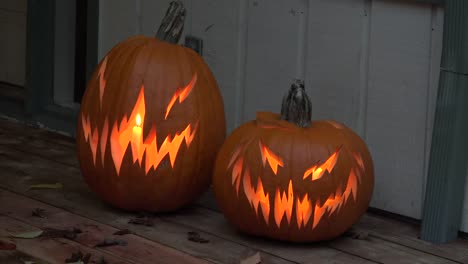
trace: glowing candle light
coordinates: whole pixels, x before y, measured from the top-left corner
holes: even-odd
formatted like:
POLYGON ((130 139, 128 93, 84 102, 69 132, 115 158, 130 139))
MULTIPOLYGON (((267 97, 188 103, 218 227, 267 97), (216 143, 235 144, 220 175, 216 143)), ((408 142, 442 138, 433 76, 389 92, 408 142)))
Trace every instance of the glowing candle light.
POLYGON ((132 151, 134 163, 138 158, 139 156, 139 150, 140 146, 142 143, 141 138, 142 140, 142 135, 141 118, 140 114, 137 114, 136 117, 136 124, 133 128, 132 137, 131 143, 132 141, 132 151))

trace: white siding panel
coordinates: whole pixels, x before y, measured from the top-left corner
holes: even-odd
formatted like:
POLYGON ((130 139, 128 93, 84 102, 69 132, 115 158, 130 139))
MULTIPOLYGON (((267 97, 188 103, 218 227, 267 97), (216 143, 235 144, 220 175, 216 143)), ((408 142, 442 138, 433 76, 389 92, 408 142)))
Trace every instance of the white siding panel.
POLYGON ((110 49, 118 43, 128 38, 129 37, 137 34, 137 5, 136 1, 122 0, 100 0, 99 17, 99 35, 98 56, 100 61, 110 49))
POLYGON ((239 12, 245 12, 242 6, 244 0, 239 1, 225 0, 195 0, 190 6, 192 15, 190 19, 191 24, 187 25, 187 30, 186 32, 203 39, 203 57, 209 66, 216 78, 224 99, 224 105, 225 109, 228 133, 235 129, 236 115, 240 109, 237 106, 237 102, 235 98, 241 95, 236 90, 238 86, 238 77, 236 73, 238 70, 241 57, 237 56, 238 48, 240 44, 237 40, 239 34, 245 34, 239 29, 243 26, 238 23, 239 12))
POLYGON ((245 75, 246 79, 243 109, 243 121, 255 118, 256 111, 270 111, 279 112, 283 95, 287 92, 293 80, 301 76, 303 69, 297 69, 298 59, 298 41, 302 41, 304 37, 301 30, 300 25, 306 10, 304 0, 293 0, 289 1, 277 0, 254 0, 249 2, 247 21, 248 28, 245 75))
POLYGON ((309 12, 307 68, 306 81, 313 105, 313 119, 334 119, 344 123, 354 129, 358 129, 359 101, 361 91, 360 66, 367 59, 368 37, 366 30, 367 17, 366 4, 364 0, 335 0, 331 1, 321 0, 310 1, 309 12))
POLYGON ((371 32, 369 74, 369 83, 366 124, 366 139, 374 159, 376 182, 371 206, 385 210, 420 219, 421 213, 426 135, 426 124, 427 100, 429 84, 431 29, 431 13, 432 7, 428 5, 406 3, 399 1, 373 1, 371 15, 371 32))

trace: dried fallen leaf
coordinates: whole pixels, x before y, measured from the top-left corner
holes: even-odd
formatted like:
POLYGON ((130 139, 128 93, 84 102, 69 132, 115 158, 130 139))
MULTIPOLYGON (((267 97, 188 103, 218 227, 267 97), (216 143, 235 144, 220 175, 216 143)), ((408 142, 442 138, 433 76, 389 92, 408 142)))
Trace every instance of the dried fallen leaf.
POLYGON ((78 236, 76 235, 83 232, 80 229, 76 228, 70 229, 72 230, 60 229, 50 228, 46 228, 45 227, 44 232, 41 236, 41 237, 50 238, 61 238, 74 239, 78 236))
POLYGON ((35 208, 32 212, 32 216, 41 218, 45 218, 45 209, 39 208, 35 208))
POLYGON ((15 244, 2 241, 0 241, 0 250, 14 250, 16 249, 16 245, 15 244))
POLYGON ((132 233, 133 232, 128 229, 124 229, 122 230, 116 231, 116 232, 112 234, 114 235, 119 235, 119 236, 123 235, 132 234, 132 233))
POLYGON ((103 256, 100 257, 102 258, 98 259, 100 260, 95 263, 97 264, 107 264, 107 262, 103 256))
POLYGON ((154 224, 154 222, 152 218, 150 217, 144 216, 146 217, 139 217, 130 219, 128 223, 138 225, 153 226, 154 224))
POLYGON ((63 185, 60 183, 57 183, 53 184, 40 184, 30 185, 30 189, 59 189, 63 188, 63 185))
POLYGON ((15 238, 19 238, 30 239, 36 238, 42 235, 44 231, 40 230, 39 231, 35 231, 20 233, 10 235, 15 238))
POLYGON ((351 228, 344 234, 345 236, 350 237, 354 239, 363 240, 368 240, 369 238, 369 233, 366 231, 358 230, 354 230, 356 229, 351 228))
POLYGON ((85 255, 80 251, 76 252, 73 252, 71 256, 69 258, 65 259, 65 263, 74 264, 86 264, 89 262, 91 255, 92 254, 88 253, 85 255))
POLYGON ((259 252, 257 252, 257 253, 253 255, 242 260, 241 260, 240 264, 260 264, 262 262, 261 257, 259 252))
POLYGON ((195 232, 191 231, 187 233, 188 237, 186 238, 190 241, 196 242, 199 243, 206 243, 211 242, 208 239, 202 238, 198 232, 195 232))
POLYGON ((117 245, 124 246, 128 245, 127 244, 127 242, 123 240, 113 239, 104 239, 104 240, 95 245, 95 247, 105 247, 117 245))

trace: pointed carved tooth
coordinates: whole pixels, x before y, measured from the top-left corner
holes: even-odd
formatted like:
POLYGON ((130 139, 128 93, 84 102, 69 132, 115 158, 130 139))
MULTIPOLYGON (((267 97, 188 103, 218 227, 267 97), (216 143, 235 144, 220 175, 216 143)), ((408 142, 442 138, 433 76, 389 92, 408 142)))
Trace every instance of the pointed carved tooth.
POLYGON ((286 215, 287 220, 288 224, 290 223, 292 212, 294 200, 294 197, 292 185, 292 181, 290 180, 287 193, 283 192, 280 192, 279 188, 278 187, 276 193, 275 197, 274 210, 275 221, 278 227, 280 227, 281 221, 284 215, 286 215))
POLYGON ((100 143, 101 149, 100 148, 101 154, 101 159, 103 166, 104 164, 105 152, 107 144, 108 136, 108 119, 106 116, 103 127, 102 132, 100 143))
POLYGON ((299 198, 297 198, 296 203, 296 215, 297 223, 299 228, 304 227, 308 224, 309 221, 312 214, 312 211, 313 207, 310 200, 309 199, 308 194, 305 194, 302 200, 299 198))
POLYGON ((312 228, 315 229, 315 228, 318 224, 322 218, 322 217, 325 213, 327 211, 325 206, 323 207, 321 207, 316 204, 315 206, 314 215, 313 223, 312 228))

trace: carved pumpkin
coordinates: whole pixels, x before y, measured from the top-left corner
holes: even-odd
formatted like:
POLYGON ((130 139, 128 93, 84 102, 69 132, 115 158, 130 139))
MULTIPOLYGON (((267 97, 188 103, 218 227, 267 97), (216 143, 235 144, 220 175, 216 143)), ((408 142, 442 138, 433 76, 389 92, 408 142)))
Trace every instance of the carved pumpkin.
POLYGON ((216 81, 208 67, 200 56, 190 49, 163 41, 153 37, 136 36, 122 42, 112 49, 101 61, 89 82, 82 101, 76 134, 77 140, 78 156, 83 176, 93 191, 106 201, 118 207, 132 210, 165 211, 173 210, 192 201, 209 187, 211 180, 212 165, 218 150, 225 136, 225 124, 223 103, 216 81))
POLYGON ((226 140, 218 154, 214 171, 213 185, 218 204, 228 220, 241 231, 255 235, 290 241, 314 241, 331 239, 338 236, 348 229, 367 210, 372 194, 374 181, 373 174, 373 164, 369 151, 361 138, 346 126, 334 121, 310 121, 310 103, 301 82, 292 85, 289 93, 283 102, 282 115, 268 112, 257 113, 256 120, 245 123, 234 131, 226 140))

